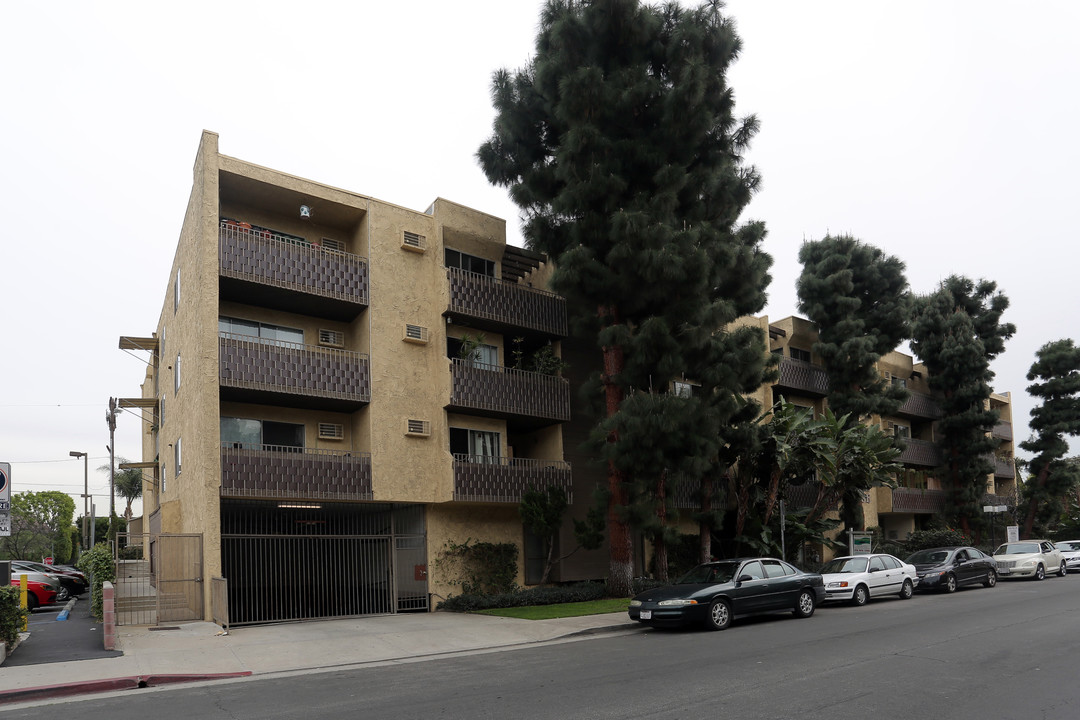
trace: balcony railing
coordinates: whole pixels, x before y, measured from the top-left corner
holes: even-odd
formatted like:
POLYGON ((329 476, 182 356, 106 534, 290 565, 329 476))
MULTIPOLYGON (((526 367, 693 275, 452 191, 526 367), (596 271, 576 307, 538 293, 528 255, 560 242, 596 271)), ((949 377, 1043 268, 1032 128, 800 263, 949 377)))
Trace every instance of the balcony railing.
POLYGON ((562 296, 525 285, 455 268, 447 268, 450 291, 448 313, 470 319, 477 326, 500 330, 511 328, 521 328, 556 337, 565 337, 567 333, 566 301, 562 296))
POLYGON ((219 263, 221 276, 331 299, 358 306, 366 306, 368 302, 368 270, 366 260, 360 256, 299 242, 295 239, 266 230, 222 222, 219 231, 219 263))
POLYGON ((373 499, 372 490, 371 460, 369 453, 264 445, 258 446, 236 447, 232 444, 223 444, 221 450, 221 497, 280 498, 314 500, 369 500, 373 499))
POLYGON ((995 477, 1008 478, 1015 478, 1015 462, 1011 459, 1005 459, 994 457, 994 473, 995 477))
POLYGON ((878 490, 878 512, 913 513, 922 513, 931 514, 944 512, 946 501, 946 492, 942 490, 923 489, 899 487, 894 489, 883 487, 878 490))
POLYGON ((569 502, 573 501, 571 468, 569 462, 520 458, 508 458, 455 454, 453 463, 454 475, 454 499, 460 501, 512 503, 518 503, 527 489, 545 490, 549 487, 559 487, 565 491, 569 502))
POLYGON ((908 391, 908 398, 897 411, 898 415, 917 418, 936 419, 942 417, 942 412, 939 406, 932 396, 922 393, 908 391))
POLYGON ((1013 441, 1013 432, 1011 423, 1007 422, 1000 422, 993 428, 992 435, 993 437, 1007 441, 1013 441))
POLYGON ((570 421, 570 401, 569 382, 564 378, 454 358, 451 369, 452 381, 450 406, 456 409, 481 411, 504 416, 522 416, 562 422, 570 421))
POLYGON ((829 381, 825 370, 821 367, 808 362, 787 357, 780 357, 779 376, 776 386, 780 388, 788 388, 819 396, 826 396, 829 391, 829 381))
POLYGON ((981 505, 1000 506, 1005 506, 1014 507, 1017 502, 1016 494, 1003 494, 985 493, 981 499, 981 505))
POLYGON ((939 446, 935 442, 915 439, 904 439, 906 446, 897 459, 901 464, 929 467, 939 467, 942 463, 942 454, 939 446))
POLYGON ((370 369, 367 355, 350 351, 290 343, 264 341, 250 336, 219 332, 219 373, 221 386, 255 391, 331 399, 359 404, 370 402, 370 369))
MULTIPOLYGON (((812 507, 817 500, 821 485, 817 482, 807 482, 801 485, 788 486, 784 491, 786 508, 794 510, 807 509, 812 507)), ((831 491, 826 493, 823 503, 824 510, 836 510, 839 506, 839 500, 831 491)))

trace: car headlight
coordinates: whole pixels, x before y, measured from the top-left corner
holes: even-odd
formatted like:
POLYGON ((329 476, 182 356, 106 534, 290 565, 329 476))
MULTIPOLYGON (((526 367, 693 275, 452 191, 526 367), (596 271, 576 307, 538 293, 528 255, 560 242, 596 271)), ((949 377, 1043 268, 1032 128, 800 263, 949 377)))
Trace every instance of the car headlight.
POLYGON ((848 581, 835 581, 827 584, 827 587, 832 588, 844 588, 848 587, 848 581))
POLYGON ((665 600, 658 603, 659 606, 670 607, 681 607, 698 604, 696 600, 690 599, 672 599, 670 600, 665 600))
POLYGON ((1037 563, 1037 559, 1030 559, 1022 562, 1019 566, 1022 567, 1034 567, 1037 563))
POLYGON ((635 599, 630 601, 629 606, 632 607, 640 607, 642 603, 638 600, 635 599))

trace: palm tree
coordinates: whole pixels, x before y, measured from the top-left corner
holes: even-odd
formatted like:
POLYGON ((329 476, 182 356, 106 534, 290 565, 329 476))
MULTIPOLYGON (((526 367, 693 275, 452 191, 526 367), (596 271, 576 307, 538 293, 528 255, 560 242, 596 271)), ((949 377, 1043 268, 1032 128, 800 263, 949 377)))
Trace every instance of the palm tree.
MULTIPOLYGON (((130 522, 132 515, 132 504, 134 500, 141 498, 143 486, 142 470, 137 468, 118 470, 114 477, 114 488, 117 496, 125 499, 127 503, 124 514, 125 521, 130 522)), ((117 456, 115 459, 117 466, 131 462, 123 457, 117 456)), ((99 471, 107 473, 110 471, 110 466, 106 464, 99 467, 99 471)))

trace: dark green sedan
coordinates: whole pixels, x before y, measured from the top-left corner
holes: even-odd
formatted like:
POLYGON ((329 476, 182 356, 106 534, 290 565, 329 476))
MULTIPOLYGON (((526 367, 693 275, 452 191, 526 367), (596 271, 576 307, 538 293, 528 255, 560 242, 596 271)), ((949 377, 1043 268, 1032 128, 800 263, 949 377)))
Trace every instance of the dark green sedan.
POLYGON ((819 603, 826 598, 822 575, 806 573, 783 561, 771 558, 739 558, 702 564, 688 572, 672 585, 656 588, 640 593, 631 600, 628 612, 631 619, 652 626, 676 626, 700 622, 713 630, 725 630, 736 616, 788 610, 798 617, 810 617, 819 603))

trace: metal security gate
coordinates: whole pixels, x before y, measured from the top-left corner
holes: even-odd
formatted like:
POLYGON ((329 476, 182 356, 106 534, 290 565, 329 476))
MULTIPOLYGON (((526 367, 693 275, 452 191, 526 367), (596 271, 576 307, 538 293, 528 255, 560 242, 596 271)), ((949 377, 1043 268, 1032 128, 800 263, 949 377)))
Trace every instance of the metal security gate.
POLYGON ((204 604, 202 538, 201 534, 118 534, 114 543, 116 621, 118 625, 158 625, 166 623, 203 619, 204 604))
POLYGON ((222 575, 227 580, 229 621, 234 625, 428 610, 424 517, 423 506, 365 503, 223 500, 221 507, 222 575))

